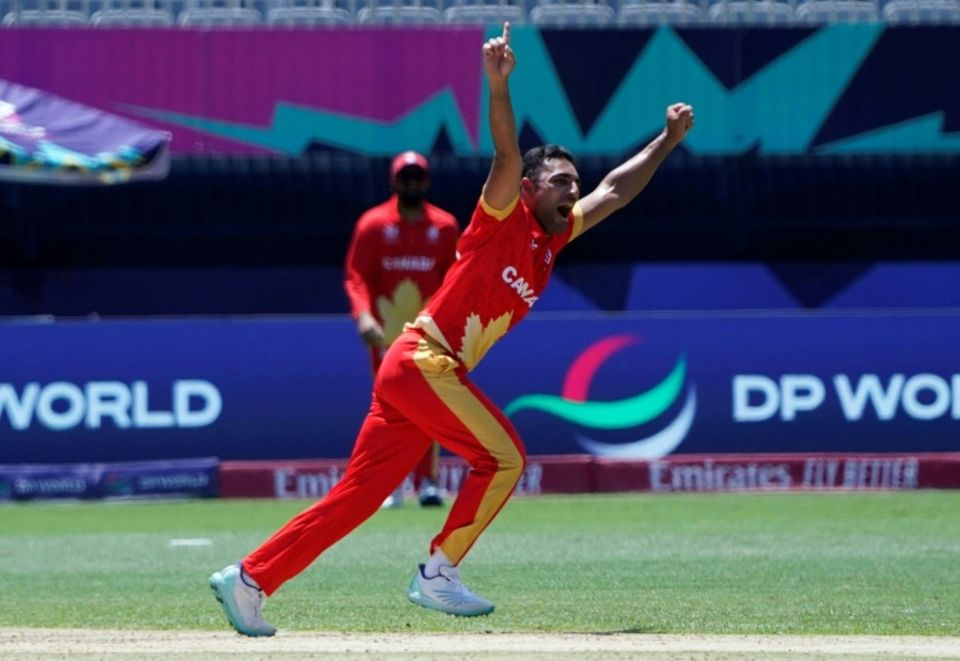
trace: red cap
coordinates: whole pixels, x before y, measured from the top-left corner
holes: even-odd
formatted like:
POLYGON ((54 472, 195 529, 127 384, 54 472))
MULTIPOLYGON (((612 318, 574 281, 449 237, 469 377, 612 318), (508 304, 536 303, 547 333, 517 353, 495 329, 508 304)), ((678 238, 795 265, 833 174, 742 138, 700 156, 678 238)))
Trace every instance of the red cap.
POLYGON ((428 162, 425 156, 415 151, 406 151, 395 156, 391 163, 390 172, 391 179, 395 179, 401 170, 408 167, 417 167, 426 172, 428 171, 428 162))

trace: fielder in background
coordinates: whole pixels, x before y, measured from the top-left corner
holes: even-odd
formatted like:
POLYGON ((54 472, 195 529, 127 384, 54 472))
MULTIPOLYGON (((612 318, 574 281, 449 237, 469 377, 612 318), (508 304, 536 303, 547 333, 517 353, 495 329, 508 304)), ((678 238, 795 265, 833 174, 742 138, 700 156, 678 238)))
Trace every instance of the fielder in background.
MULTIPOLYGON (((404 324, 412 322, 427 300, 439 287, 447 270, 455 260, 459 228, 452 214, 426 201, 426 195, 430 184, 428 160, 415 151, 406 151, 393 158, 390 169, 390 188, 394 192, 388 200, 364 212, 356 223, 346 259, 344 286, 359 335, 369 347, 374 375, 379 368, 387 348, 402 332, 404 324)), ((443 500, 438 485, 438 444, 432 443, 413 470, 413 481, 421 506, 442 506, 443 500)), ((386 507, 397 507, 403 504, 403 483, 382 504, 386 507)))
MULTIPOLYGON (((571 241, 627 204, 643 190, 659 166, 694 124, 693 108, 681 102, 667 107, 665 128, 640 152, 607 174, 595 190, 581 198, 580 179, 571 154, 555 144, 520 153, 507 80, 517 63, 510 45, 509 23, 501 35, 483 44, 483 64, 489 84, 489 121, 494 147, 493 162, 473 216, 458 244, 459 257, 415 321, 390 346, 376 375, 372 402, 343 477, 325 498, 296 516, 240 562, 213 574, 208 580, 234 629, 249 636, 273 635, 276 629, 262 618, 262 600, 309 566, 318 556, 376 512, 383 499, 401 482, 434 438, 469 463, 470 469, 438 535, 431 541, 427 560, 416 569, 406 594, 410 602, 451 615, 473 616, 491 613, 495 604, 469 590, 461 580, 459 565, 508 500, 525 469, 525 449, 510 421, 472 381, 469 374, 493 344, 529 313, 548 282, 559 252, 571 241)), ((526 365, 515 366, 520 379, 526 365)), ((509 579, 497 579, 506 591, 509 579)))

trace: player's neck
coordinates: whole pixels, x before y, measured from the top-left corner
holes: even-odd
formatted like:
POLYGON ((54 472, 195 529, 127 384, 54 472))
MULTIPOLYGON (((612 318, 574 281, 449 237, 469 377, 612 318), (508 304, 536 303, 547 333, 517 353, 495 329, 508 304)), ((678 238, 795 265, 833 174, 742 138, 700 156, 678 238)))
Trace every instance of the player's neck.
POLYGON ((425 208, 423 204, 412 206, 406 205, 402 202, 398 202, 398 209, 401 219, 406 222, 413 223, 419 222, 424 216, 425 212, 425 208))

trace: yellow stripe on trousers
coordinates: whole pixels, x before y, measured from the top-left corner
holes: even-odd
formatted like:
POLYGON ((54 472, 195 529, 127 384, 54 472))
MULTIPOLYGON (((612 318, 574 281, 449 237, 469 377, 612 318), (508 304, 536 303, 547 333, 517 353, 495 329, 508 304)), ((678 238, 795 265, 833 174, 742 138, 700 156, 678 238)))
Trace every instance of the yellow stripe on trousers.
POLYGON ((414 359, 426 381, 436 395, 469 432, 469 436, 450 439, 450 428, 442 429, 443 433, 434 435, 437 439, 453 441, 462 445, 481 446, 497 462, 497 469, 479 503, 472 524, 453 530, 440 546, 446 556, 456 564, 462 558, 493 519, 510 495, 520 478, 524 468, 524 458, 508 432, 475 394, 462 383, 450 364, 457 365, 449 356, 436 354, 422 341, 414 359))

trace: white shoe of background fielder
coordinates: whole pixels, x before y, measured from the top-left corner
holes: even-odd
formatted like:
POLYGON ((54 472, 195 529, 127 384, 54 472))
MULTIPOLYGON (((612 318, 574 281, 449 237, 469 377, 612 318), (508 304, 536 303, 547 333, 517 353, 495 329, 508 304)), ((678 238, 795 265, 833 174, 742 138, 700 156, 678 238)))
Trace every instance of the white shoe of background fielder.
POLYGON ((443 504, 443 498, 439 488, 434 481, 427 479, 423 479, 419 491, 419 499, 421 507, 441 507, 443 504))
POLYGON ((217 599, 221 604, 231 625, 240 633, 251 637, 270 636, 276 634, 276 628, 262 619, 261 612, 264 599, 262 590, 253 587, 244 582, 241 575, 241 568, 238 562, 210 575, 209 584, 217 599))
POLYGON ((430 578, 424 576, 425 565, 421 564, 409 587, 408 598, 413 603, 448 614, 469 617, 489 614, 494 611, 495 605, 488 600, 473 593, 461 582, 458 567, 442 565, 437 576, 430 578))
POLYGON ((404 503, 403 485, 394 490, 384 501, 381 506, 382 509, 388 509, 401 508, 404 503))

